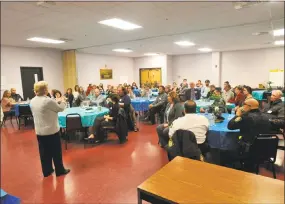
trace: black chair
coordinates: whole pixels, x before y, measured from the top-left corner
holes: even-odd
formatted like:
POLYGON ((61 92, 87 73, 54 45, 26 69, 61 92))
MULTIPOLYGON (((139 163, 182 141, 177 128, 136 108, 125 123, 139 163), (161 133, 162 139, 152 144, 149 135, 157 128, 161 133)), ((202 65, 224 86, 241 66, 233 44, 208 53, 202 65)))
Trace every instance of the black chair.
POLYGON ((26 128, 27 122, 28 121, 32 121, 33 123, 33 117, 30 106, 28 105, 24 105, 26 106, 19 105, 18 109, 19 107, 18 123, 18 128, 20 131, 21 121, 24 120, 24 125, 26 128))
MULTIPOLYGON (((249 149, 248 162, 253 162, 256 168, 256 174, 260 173, 259 172, 259 165, 264 163, 271 164, 272 168, 273 176, 276 180, 276 176, 274 164, 276 160, 277 149, 278 145, 278 137, 274 134, 261 134, 254 138, 253 143, 249 149)), ((243 160, 242 163, 244 162, 243 160)))
MULTIPOLYGON (((85 138, 87 135, 87 129, 82 126, 81 117, 79 114, 75 113, 74 114, 70 114, 66 115, 66 127, 64 137, 65 135, 65 148, 67 151, 67 143, 70 142, 70 137, 69 135, 70 133, 83 132, 85 133, 85 138)), ((85 148, 85 144, 84 142, 84 146, 85 148)))
POLYGON ((105 139, 107 139, 108 133, 110 131, 115 132, 118 136, 120 141, 125 140, 125 139, 128 135, 128 130, 127 117, 125 112, 124 109, 120 108, 116 123, 116 124, 102 127, 104 134, 105 139))

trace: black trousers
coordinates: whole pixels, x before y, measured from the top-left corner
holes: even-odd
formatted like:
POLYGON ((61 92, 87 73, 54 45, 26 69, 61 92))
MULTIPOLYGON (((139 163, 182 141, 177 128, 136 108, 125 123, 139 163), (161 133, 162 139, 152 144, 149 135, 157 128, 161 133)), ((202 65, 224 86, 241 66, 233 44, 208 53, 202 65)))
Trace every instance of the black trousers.
POLYGON ((149 111, 149 120, 150 120, 152 124, 155 124, 155 114, 160 112, 162 108, 161 106, 157 107, 152 107, 149 111))
POLYGON ((65 169, 63 165, 62 157, 62 153, 61 142, 59 132, 57 132, 56 134, 43 136, 37 135, 40 156, 42 168, 43 175, 46 176, 50 174, 53 171, 52 162, 53 161, 55 169, 56 174, 58 174, 62 173, 65 169))
POLYGON ((113 126, 114 124, 114 122, 109 120, 108 122, 106 121, 105 121, 104 117, 97 117, 94 122, 93 125, 93 129, 95 134, 96 140, 103 141, 104 141, 104 132, 102 128, 102 127, 109 126, 113 126))

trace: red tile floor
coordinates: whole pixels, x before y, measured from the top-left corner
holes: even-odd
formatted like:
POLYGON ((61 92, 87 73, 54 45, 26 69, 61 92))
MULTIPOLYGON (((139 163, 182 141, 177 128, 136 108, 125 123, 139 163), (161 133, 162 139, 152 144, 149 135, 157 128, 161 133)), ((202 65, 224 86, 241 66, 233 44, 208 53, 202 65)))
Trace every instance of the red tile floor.
MULTIPOLYGON (((6 127, 2 128, 1 133, 1 188, 7 192, 20 198, 23 203, 61 203, 137 203, 137 192, 136 187, 168 162, 165 152, 157 144, 157 136, 155 130, 155 126, 140 124, 140 131, 136 133, 132 131, 129 135, 129 142, 122 145, 118 145, 116 136, 110 135, 109 142, 95 147, 89 146, 84 150, 82 145, 75 145, 69 144, 68 150, 63 150, 63 157, 66 168, 71 168, 71 173, 65 176, 56 178, 54 174, 47 178, 43 178, 39 158, 37 141, 34 131, 28 127, 18 130, 15 122, 14 127, 7 120, 6 127)), ((261 174, 267 176, 272 177, 272 173, 262 167, 261 174)), ((284 173, 278 173, 278 179, 284 180, 284 173)))

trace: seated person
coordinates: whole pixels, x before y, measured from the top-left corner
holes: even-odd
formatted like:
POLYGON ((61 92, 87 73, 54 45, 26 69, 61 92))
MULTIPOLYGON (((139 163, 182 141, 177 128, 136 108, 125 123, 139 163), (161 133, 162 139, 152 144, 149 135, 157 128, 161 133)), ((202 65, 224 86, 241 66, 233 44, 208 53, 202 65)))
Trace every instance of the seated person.
POLYGON ((53 97, 54 99, 61 98, 62 98, 62 93, 58 90, 54 90, 54 92, 52 93, 54 93, 53 97))
MULTIPOLYGON (((102 128, 106 126, 114 126, 116 123, 119 112, 120 107, 119 104, 119 99, 117 95, 112 95, 111 100, 111 104, 109 104, 109 108, 110 110, 109 115, 105 115, 102 117, 97 117, 94 122, 93 126, 91 129, 92 134, 87 138, 85 139, 90 140, 95 139, 96 142, 103 142, 104 140, 104 133, 102 128)), ((126 138, 125 140, 120 141, 120 143, 122 143, 126 142, 126 138)))
POLYGON ((224 90, 222 94, 222 96, 225 102, 228 103, 229 103, 234 100, 234 94, 231 90, 231 86, 230 85, 226 85, 225 87, 224 85, 224 90))
POLYGON ((104 86, 101 82, 98 87, 101 93, 104 93, 104 86))
POLYGON ((74 98, 72 91, 72 89, 70 88, 68 88, 66 94, 64 95, 67 100, 68 104, 69 102, 70 107, 72 107, 74 98))
POLYGON ((143 90, 142 88, 141 97, 145 97, 148 98, 152 97, 152 92, 149 86, 145 85, 144 88, 143 90))
POLYGON ((193 82, 190 83, 190 88, 185 91, 185 99, 188 100, 199 100, 201 96, 201 93, 200 89, 196 88, 195 87, 195 83, 193 82))
POLYGON ((87 88, 86 95, 86 96, 90 96, 89 95, 92 89, 92 84, 89 84, 87 88))
POLYGON ((178 86, 176 82, 173 82, 173 83, 172 87, 173 85, 172 90, 173 91, 177 93, 181 92, 180 91, 178 86))
POLYGON ((185 116, 177 119, 173 121, 172 125, 169 129, 169 138, 171 138, 177 130, 187 130, 193 132, 195 135, 198 146, 202 152, 204 154, 207 150, 208 145, 206 143, 206 134, 208 130, 209 126, 209 122, 207 118, 206 117, 202 115, 196 114, 196 104, 193 100, 189 100, 184 103, 185 116))
MULTIPOLYGON (((224 100, 221 95, 221 91, 218 89, 216 89, 212 95, 210 99, 215 101, 214 102, 211 106, 210 106, 208 111, 209 113, 213 113, 215 112, 215 108, 217 107, 219 108, 219 112, 222 113, 226 113, 226 104, 224 100)), ((202 108, 201 107, 200 112, 204 113, 206 109, 202 108)))
POLYGON ((270 102, 271 103, 266 103, 262 112, 273 115, 274 116, 278 118, 284 118, 284 103, 281 99, 282 95, 282 92, 279 90, 274 90, 271 95, 270 102))
POLYGON ((134 81, 132 84, 132 88, 134 89, 138 89, 138 87, 136 83, 134 81))
POLYGON ((75 101, 78 97, 79 93, 79 88, 81 88, 77 85, 75 85, 73 94, 74 98, 75 101))
POLYGON ((127 89, 128 91, 128 95, 131 99, 135 99, 136 97, 133 91, 133 87, 129 85, 127 89))
POLYGON ((197 84, 196 82, 196 87, 198 88, 202 88, 203 87, 203 83, 202 85, 201 80, 198 80, 197 84))
POLYGON ((13 109, 12 111, 12 108, 15 104, 15 102, 13 98, 11 98, 11 92, 9 90, 5 90, 3 94, 2 101, 1 99, 1 104, 2 110, 4 114, 4 117, 13 116, 15 113, 13 109))
POLYGON ((73 107, 79 107, 81 103, 82 102, 87 99, 86 95, 82 86, 79 87, 78 95, 76 99, 74 97, 73 107))
POLYGON ((208 93, 207 92, 207 97, 205 97, 211 99, 211 98, 214 93, 214 92, 216 89, 215 85, 211 84, 213 85, 210 85, 210 89, 208 93))
POLYGON ((241 107, 245 99, 245 97, 243 93, 243 87, 241 86, 236 86, 234 90, 235 91, 235 95, 234 99, 233 99, 228 102, 233 103, 234 103, 236 107, 241 107))
POLYGON ((162 124, 158 125, 156 129, 159 139, 159 143, 161 147, 163 147, 168 144, 169 137, 168 132, 169 134, 169 128, 172 124, 172 122, 178 118, 183 116, 183 107, 180 103, 178 96, 176 92, 173 91, 168 94, 168 102, 164 115, 164 124, 162 124))
POLYGON ((210 90, 210 84, 209 86, 210 82, 209 80, 205 80, 205 87, 204 85, 201 89, 201 97, 203 98, 207 98, 207 96, 210 90))
POLYGON ((171 89, 171 85, 167 85, 166 87, 165 85, 165 93, 168 94, 170 93, 171 89))
MULTIPOLYGON (((244 149, 244 144, 248 144, 249 147, 253 142, 255 137, 259 135, 260 134, 267 134, 271 133, 272 126, 270 120, 269 122, 270 117, 268 117, 268 114, 262 113, 259 109, 259 103, 257 100, 253 99, 249 99, 244 102, 244 103, 242 107, 237 109, 236 116, 229 121, 228 125, 228 129, 232 130, 239 129, 240 131, 241 137, 239 142, 241 146, 242 150, 242 152, 245 156, 249 153, 249 149, 248 148, 244 149)), ((253 171, 253 164, 249 159, 245 164, 245 169, 249 171, 253 171)))
POLYGON ((15 88, 11 88, 11 98, 13 98, 15 102, 18 102, 19 100, 23 101, 23 99, 20 95, 16 93, 16 89, 15 88))
POLYGON ((244 86, 243 89, 243 93, 245 97, 245 100, 250 99, 254 98, 252 96, 252 91, 251 87, 247 86, 244 86))
POLYGON ((101 94, 99 89, 97 87, 94 91, 94 95, 90 100, 90 105, 93 106, 104 106, 106 105, 106 101, 105 97, 101 94))
POLYGON ((159 86, 159 94, 156 99, 153 103, 149 105, 149 109, 148 113, 149 117, 148 118, 151 122, 152 125, 155 124, 155 114, 160 112, 162 109, 166 107, 167 103, 167 93, 166 95, 164 86, 159 86))

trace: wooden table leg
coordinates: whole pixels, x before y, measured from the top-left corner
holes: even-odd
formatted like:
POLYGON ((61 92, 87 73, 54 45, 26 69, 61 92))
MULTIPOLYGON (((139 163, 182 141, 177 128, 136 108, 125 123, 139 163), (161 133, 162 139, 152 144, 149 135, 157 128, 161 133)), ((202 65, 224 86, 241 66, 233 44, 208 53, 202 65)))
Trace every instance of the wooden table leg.
POLYGON ((137 190, 138 194, 138 204, 142 204, 141 194, 140 190, 137 190))

